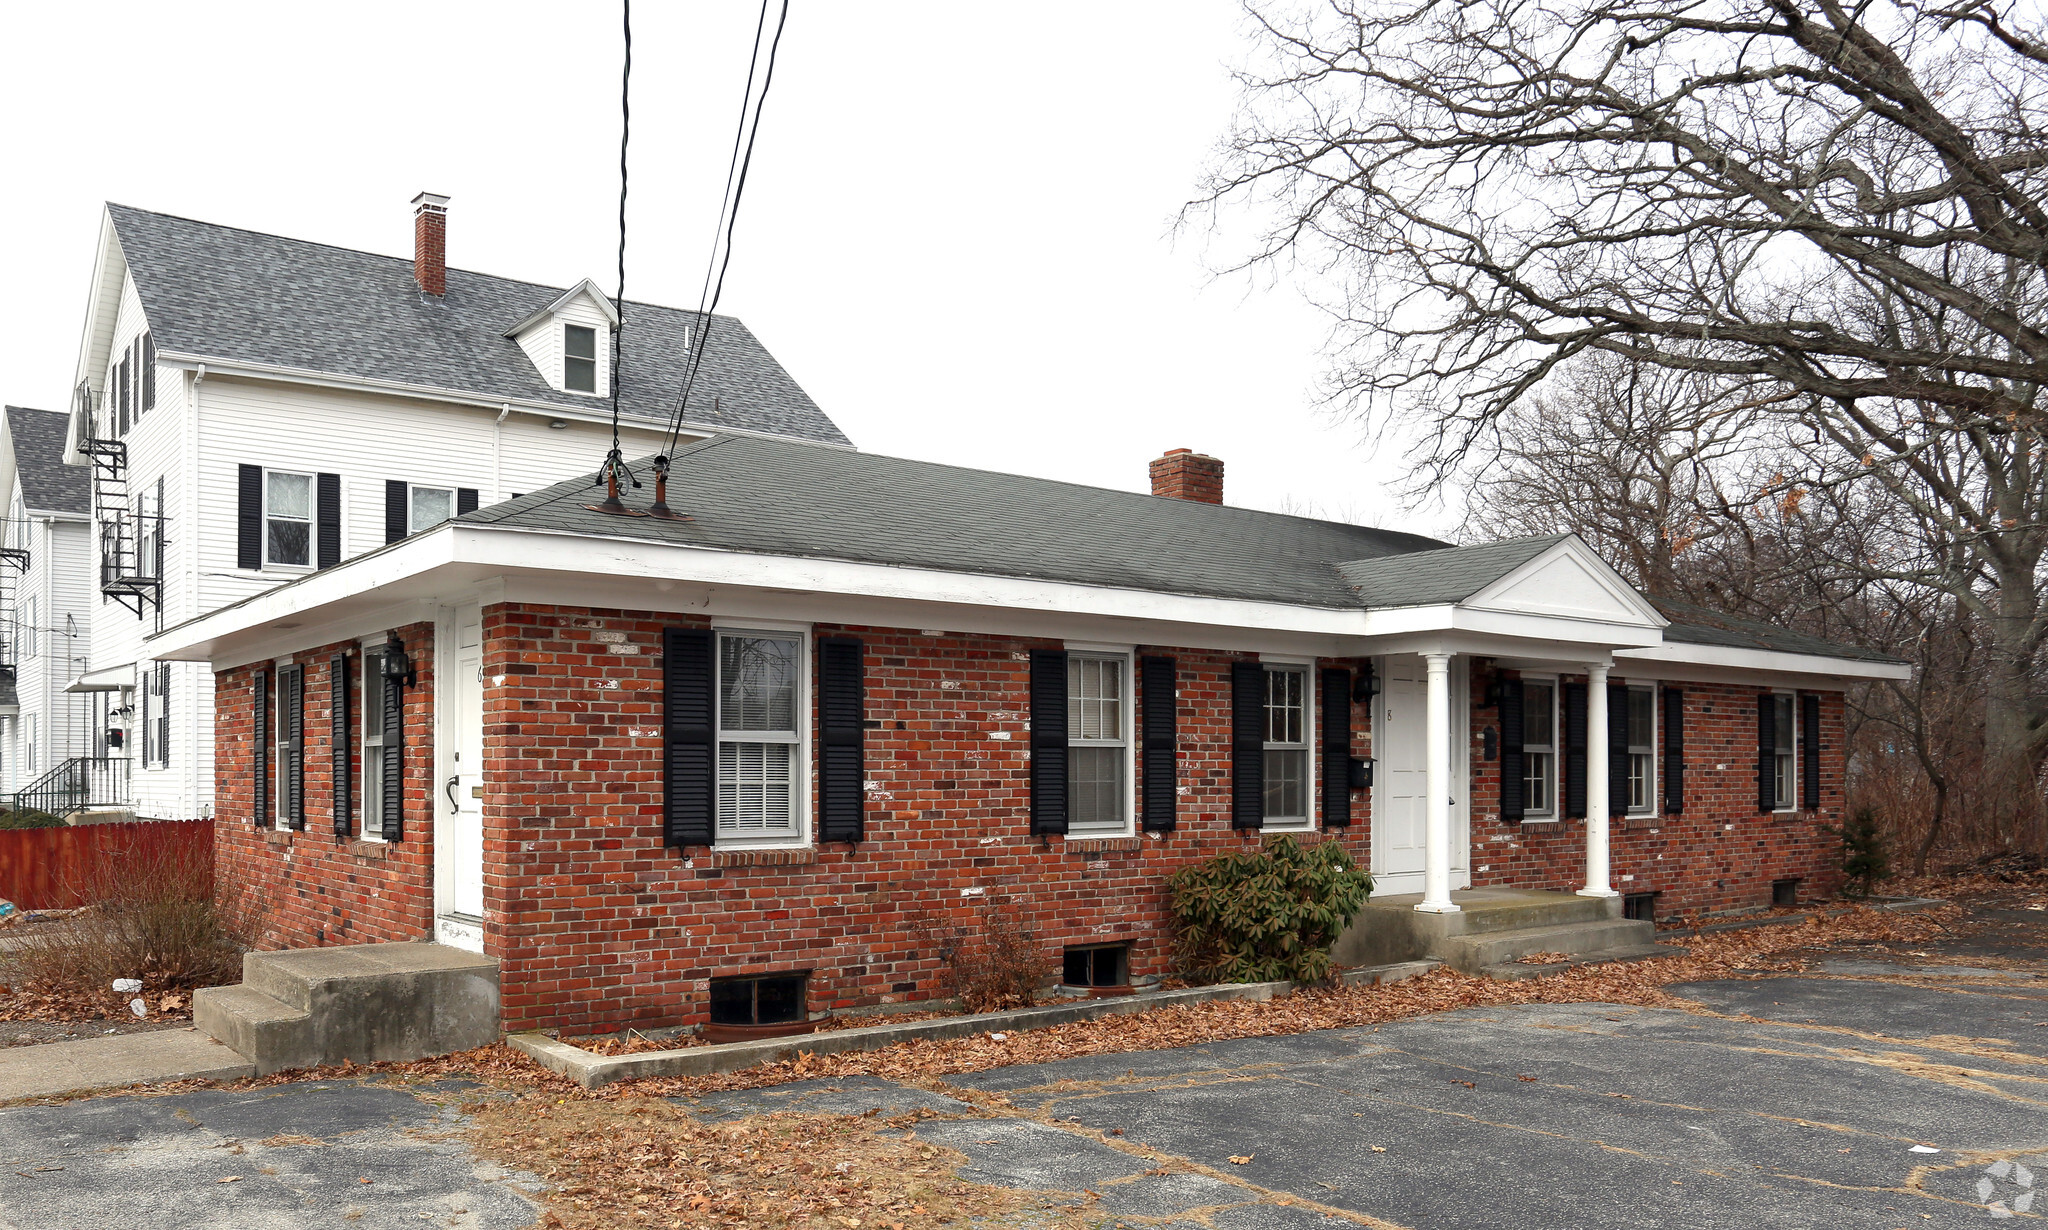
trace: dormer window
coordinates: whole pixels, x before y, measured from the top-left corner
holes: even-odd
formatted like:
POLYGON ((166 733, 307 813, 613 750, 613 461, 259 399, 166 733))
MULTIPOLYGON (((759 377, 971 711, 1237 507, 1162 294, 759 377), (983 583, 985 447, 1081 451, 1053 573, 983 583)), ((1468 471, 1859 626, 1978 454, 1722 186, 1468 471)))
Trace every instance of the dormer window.
POLYGON ((564 332, 564 386, 567 391, 586 393, 596 393, 596 331, 593 327, 570 324, 563 326, 564 332))

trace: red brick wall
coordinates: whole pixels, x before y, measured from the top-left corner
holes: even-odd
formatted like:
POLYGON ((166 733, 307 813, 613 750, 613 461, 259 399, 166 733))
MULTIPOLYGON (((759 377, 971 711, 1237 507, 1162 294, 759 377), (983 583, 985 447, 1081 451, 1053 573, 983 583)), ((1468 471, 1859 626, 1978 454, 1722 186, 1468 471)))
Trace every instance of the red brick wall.
MULTIPOLYGON (((851 634, 866 643, 868 820, 864 843, 782 851, 674 851, 661 847, 661 630, 701 618, 501 603, 485 608, 483 622, 486 948, 503 961, 506 1027, 617 1028, 701 1021, 710 976, 810 969, 812 1007, 850 1007, 944 994, 944 970, 912 924, 921 913, 962 918, 991 894, 1034 933, 1050 975, 1065 944, 1130 941, 1134 974, 1161 973, 1168 964, 1164 880, 1174 869, 1257 840, 1229 829, 1229 653, 1139 645, 1178 659, 1181 805, 1177 832, 1120 839, 1036 839, 1028 833, 1028 652, 1048 641, 819 624, 813 636, 851 634)), ((407 696, 407 841, 378 849, 332 837, 326 776, 326 663, 336 646, 307 652, 308 831, 284 839, 248 828, 248 668, 221 675, 221 864, 262 884, 278 903, 267 945, 412 938, 431 931, 432 639, 425 625, 405 630, 422 679, 407 696)), ((1763 818, 1754 809, 1754 689, 1687 685, 1687 814, 1613 824, 1615 888, 1662 892, 1660 911, 1766 903, 1773 878, 1805 876, 1809 890, 1830 888, 1828 842, 1809 815, 1763 818)), ((1497 819, 1498 762, 1484 760, 1481 733, 1498 715, 1481 705, 1488 671, 1473 671, 1472 824, 1474 883, 1570 889, 1583 884, 1584 822, 1506 826, 1497 819)), ((1841 697, 1823 696, 1824 819, 1838 822, 1841 804, 1841 697)), ((1368 796, 1353 795, 1354 826, 1335 836, 1369 865, 1368 796)), ((1365 751, 1367 714, 1353 709, 1354 748, 1365 751)))
MULTIPOLYGON (((412 940, 433 935, 432 752, 433 625, 415 624, 398 631, 418 671, 418 686, 405 694, 405 838, 396 844, 359 840, 361 808, 361 650, 353 640, 296 653, 288 661, 304 666, 304 769, 305 829, 297 832, 255 827, 252 705, 254 676, 263 671, 275 691, 276 663, 261 663, 218 673, 216 680, 216 783, 215 858, 221 883, 260 912, 259 948, 276 948, 412 940), (351 682, 354 817, 349 838, 338 835, 333 824, 331 682, 332 660, 337 653, 348 653, 351 682)), ((270 768, 273 784, 280 767, 273 749, 270 768)), ((274 824, 279 810, 273 805, 268 814, 274 824)))
MULTIPOLYGON (((1622 893, 1657 892, 1658 915, 1769 903, 1772 880, 1800 877, 1802 895, 1831 893, 1840 882, 1836 840, 1821 828, 1842 820, 1845 725, 1842 693, 1821 693, 1821 810, 1761 814, 1757 808, 1757 687, 1673 681, 1686 695, 1684 814, 1614 818, 1610 823, 1610 886, 1622 893)), ((1474 885, 1576 890, 1584 885, 1586 832, 1584 820, 1512 824, 1499 820, 1499 761, 1484 761, 1481 731, 1498 723, 1496 711, 1480 707, 1494 673, 1476 669, 1473 673, 1472 873, 1474 885)), ((1660 754, 1658 810, 1663 811, 1660 754)), ((1584 683, 1586 677, 1566 675, 1560 681, 1584 683)))
MULTIPOLYGON (((941 964, 911 928, 918 912, 961 916, 986 894, 998 894, 1043 946, 1050 975, 1063 945, 1129 939, 1134 974, 1166 968, 1164 877, 1177 867, 1256 840, 1228 828, 1228 654, 1143 647, 1178 658, 1182 808, 1176 833, 1111 840, 1044 840, 1028 834, 1028 651, 1047 641, 818 625, 814 635, 852 634, 865 642, 870 799, 865 842, 791 852, 676 852, 660 847, 660 630, 690 619, 511 605, 485 610, 487 861, 509 873, 487 877, 488 950, 504 959, 507 1025, 611 1026, 701 1020, 710 976, 809 969, 812 1006, 849 1006, 943 995, 941 964)), ((1363 825, 1343 838, 1362 861, 1367 853, 1363 825)))

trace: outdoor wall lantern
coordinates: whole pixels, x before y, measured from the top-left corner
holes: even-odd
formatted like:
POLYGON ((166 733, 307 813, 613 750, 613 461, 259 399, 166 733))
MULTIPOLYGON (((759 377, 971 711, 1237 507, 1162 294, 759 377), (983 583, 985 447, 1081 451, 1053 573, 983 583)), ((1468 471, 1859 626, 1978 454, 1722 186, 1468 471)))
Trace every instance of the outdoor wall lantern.
POLYGON ((388 683, 410 688, 416 684, 416 669, 408 657, 401 641, 394 634, 384 647, 383 664, 383 674, 388 683))
POLYGON ((1372 664, 1368 660, 1354 676, 1352 699, 1353 703, 1365 703, 1380 693, 1380 686, 1372 664))

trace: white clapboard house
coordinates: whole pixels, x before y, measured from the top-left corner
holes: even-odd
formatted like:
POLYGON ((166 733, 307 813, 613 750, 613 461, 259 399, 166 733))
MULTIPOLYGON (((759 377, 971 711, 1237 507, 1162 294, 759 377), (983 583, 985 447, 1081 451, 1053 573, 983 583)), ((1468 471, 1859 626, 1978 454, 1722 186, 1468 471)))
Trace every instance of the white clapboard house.
POLYGON ((104 740, 103 699, 68 690, 87 669, 90 657, 92 579, 89 474, 62 463, 68 418, 63 412, 8 406, 0 423, 0 493, 7 509, 4 535, 0 535, 0 788, 11 797, 59 765, 96 754, 104 740))
MULTIPOLYGON (((180 818, 212 814, 213 677, 204 664, 145 660, 145 636, 428 528, 458 514, 591 471, 611 445, 613 340, 620 336, 620 441, 629 458, 658 451, 692 361, 699 368, 682 424, 682 442, 715 432, 778 436, 842 446, 848 441, 741 322, 631 301, 621 311, 593 281, 562 289, 446 267, 447 198, 423 193, 413 201, 415 256, 402 259, 108 205, 101 230, 62 460, 90 475, 84 612, 90 664, 66 687, 95 694, 106 727, 87 742, 37 749, 38 783, 70 805, 128 807, 141 817, 180 818)), ((15 727, 47 730, 50 717, 25 703, 15 727)))

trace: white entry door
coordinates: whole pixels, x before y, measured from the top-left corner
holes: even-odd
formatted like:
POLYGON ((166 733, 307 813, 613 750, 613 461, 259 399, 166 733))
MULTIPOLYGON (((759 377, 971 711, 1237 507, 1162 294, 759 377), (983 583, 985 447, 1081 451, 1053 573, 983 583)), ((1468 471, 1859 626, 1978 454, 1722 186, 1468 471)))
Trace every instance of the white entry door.
MULTIPOLYGON (((1372 827, 1372 867, 1375 895, 1422 892, 1426 841, 1425 808, 1427 789, 1427 680, 1424 659, 1415 655, 1391 655, 1379 661, 1381 694, 1373 700, 1373 752, 1376 761, 1372 827)), ((1464 735, 1467 707, 1463 702, 1464 673, 1462 660, 1454 659, 1451 683, 1451 856, 1453 888, 1470 887, 1469 812, 1466 801, 1468 739, 1464 735)))
POLYGON ((441 677, 450 703, 441 730, 449 753, 441 766, 442 780, 437 795, 439 867, 446 879, 441 898, 441 917, 437 932, 441 941, 481 951, 483 903, 483 824, 481 610, 472 606, 456 613, 450 670, 441 677))

